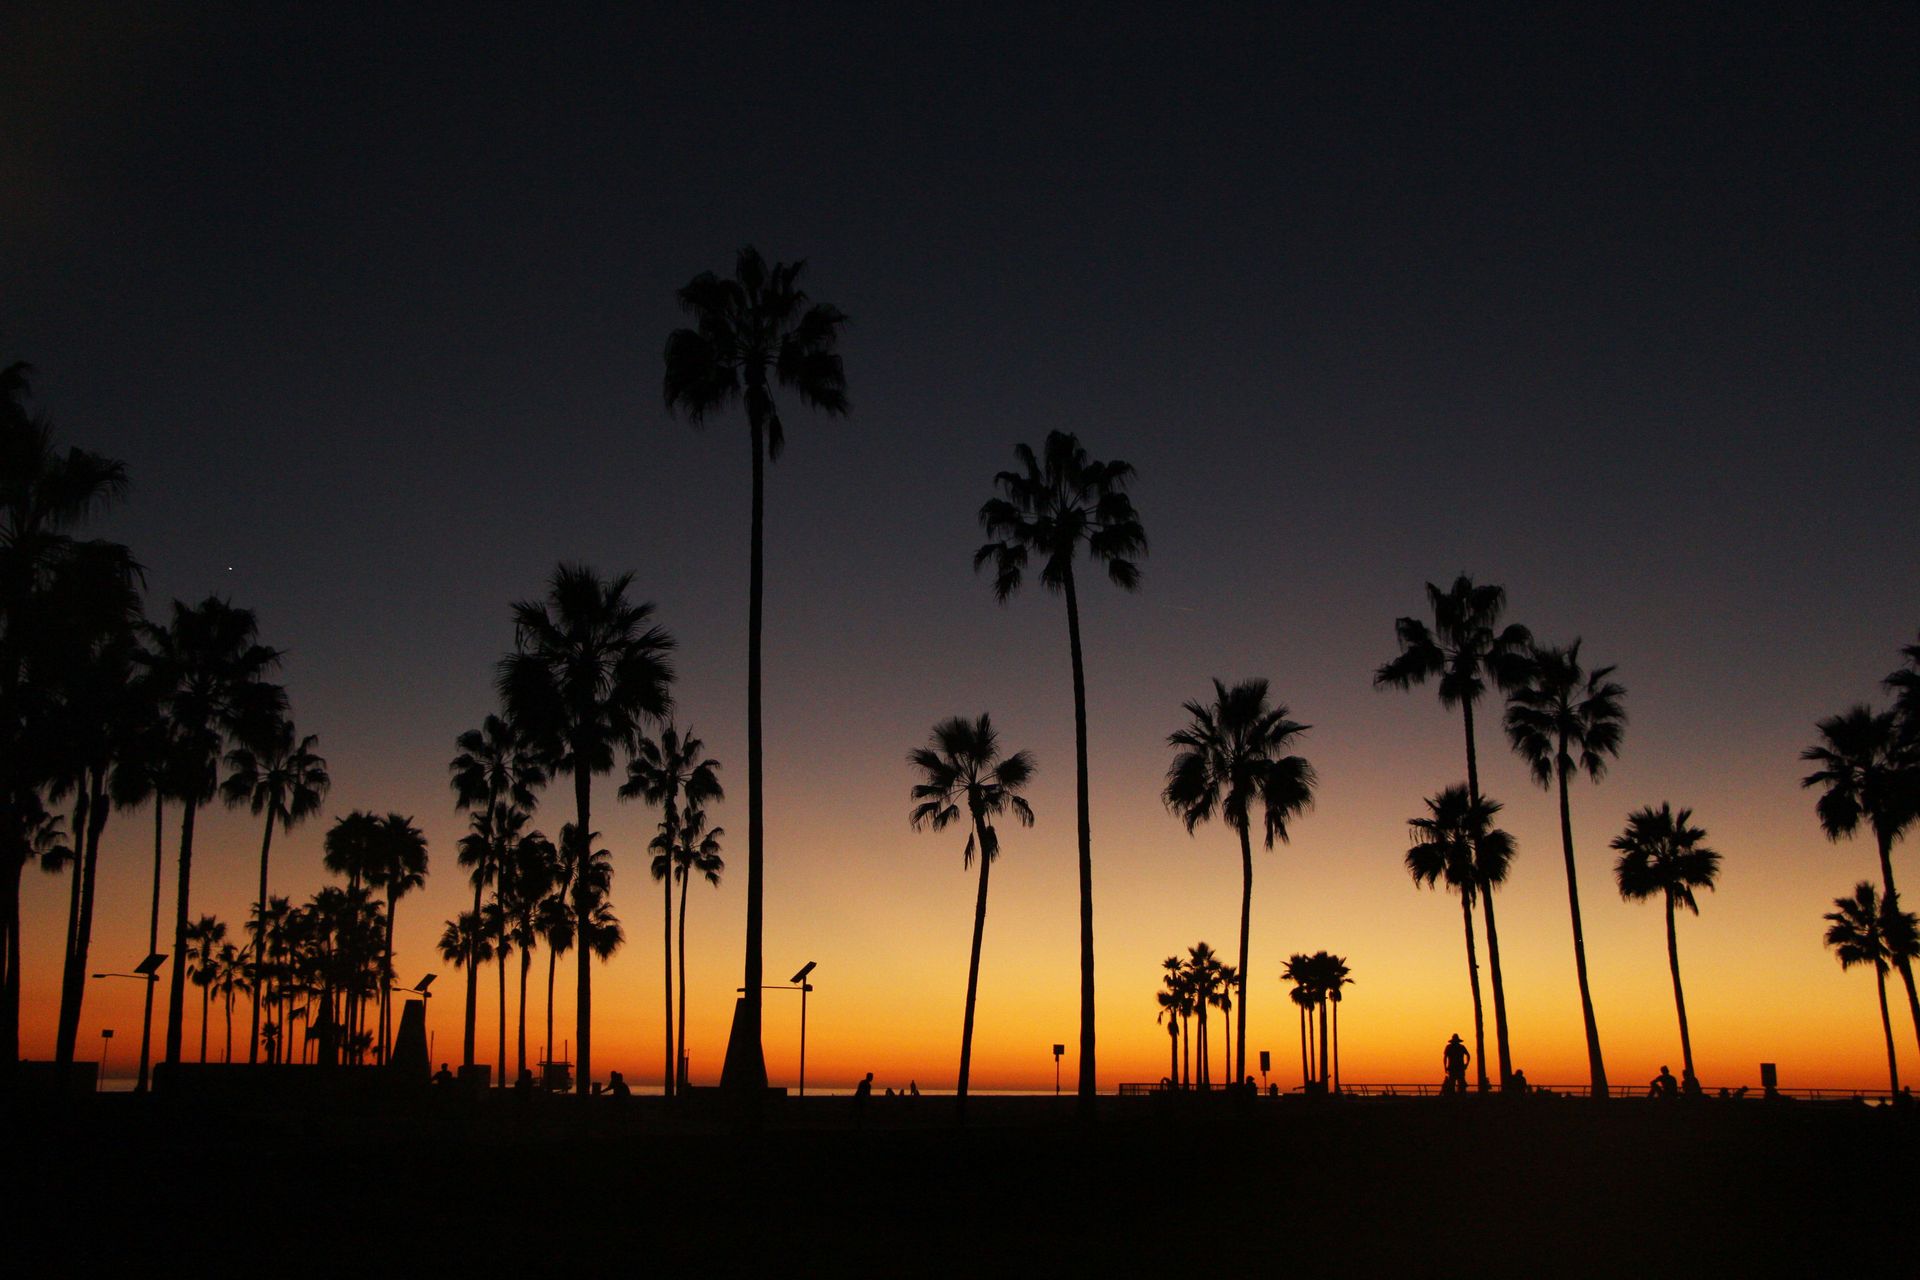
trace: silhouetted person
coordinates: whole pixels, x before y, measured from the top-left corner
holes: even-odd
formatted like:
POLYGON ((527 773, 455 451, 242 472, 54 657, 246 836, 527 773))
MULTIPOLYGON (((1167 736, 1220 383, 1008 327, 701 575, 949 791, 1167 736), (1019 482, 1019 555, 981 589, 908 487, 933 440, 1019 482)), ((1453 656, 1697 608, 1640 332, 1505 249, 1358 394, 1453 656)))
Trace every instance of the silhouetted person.
POLYGON ((1443 1063, 1445 1074, 1443 1093, 1463 1093, 1466 1089, 1466 1072, 1471 1056, 1457 1032, 1449 1040, 1443 1050, 1443 1063))
POLYGON ((442 1088, 451 1088, 456 1080, 450 1071, 447 1063, 443 1062, 439 1069, 431 1078, 431 1082, 434 1086, 442 1088))
POLYGON ((610 1073, 608 1092, 613 1096, 619 1098, 626 1098, 631 1096, 631 1092, 621 1072, 616 1070, 610 1073))
POLYGON ((1516 1069, 1511 1075, 1509 1087, 1512 1092, 1523 1095, 1527 1093, 1529 1089, 1528 1083, 1523 1070, 1516 1069))
POLYGON ((1703 1090, 1691 1068, 1683 1066, 1680 1088, 1683 1095, 1691 1098, 1703 1096, 1703 1090))
POLYGON ((1650 1082, 1650 1096, 1663 1099, 1671 1099, 1678 1096, 1678 1083, 1672 1075, 1667 1065, 1663 1064, 1658 1075, 1650 1082))
POLYGON ((917 1086, 917 1080, 910 1080, 909 1091, 910 1089, 910 1096, 918 1098, 920 1096, 920 1092, 917 1086))
POLYGON ((891 1098, 895 1096, 894 1090, 890 1087, 886 1087, 884 1094, 884 1097, 891 1098))

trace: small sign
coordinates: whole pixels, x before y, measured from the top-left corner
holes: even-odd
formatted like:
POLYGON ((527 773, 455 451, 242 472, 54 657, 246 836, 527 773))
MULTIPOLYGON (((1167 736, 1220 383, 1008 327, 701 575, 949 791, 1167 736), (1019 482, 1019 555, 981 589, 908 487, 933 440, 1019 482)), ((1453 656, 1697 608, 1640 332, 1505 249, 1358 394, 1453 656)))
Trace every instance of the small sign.
POLYGON ((1057 1059, 1064 1054, 1065 1048, 1064 1044, 1055 1043, 1052 1047, 1053 1054, 1057 1059))
POLYGON ((114 1035, 113 1029, 102 1029, 101 1033, 102 1039, 111 1039, 114 1035))
POLYGON ((1265 1074, 1269 1072, 1271 1068, 1270 1050, 1261 1050, 1259 1053, 1259 1064, 1261 1072, 1265 1074))

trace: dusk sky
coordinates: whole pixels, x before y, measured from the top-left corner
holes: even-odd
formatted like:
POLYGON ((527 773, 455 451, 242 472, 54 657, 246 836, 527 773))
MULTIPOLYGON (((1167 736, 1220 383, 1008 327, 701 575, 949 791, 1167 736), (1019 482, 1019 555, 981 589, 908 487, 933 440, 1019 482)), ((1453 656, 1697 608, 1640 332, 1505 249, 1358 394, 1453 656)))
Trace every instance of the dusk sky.
MULTIPOLYGON (((128 543, 149 572, 150 612, 216 592, 257 611, 304 733, 318 733, 335 782, 322 817, 275 841, 273 892, 311 895, 325 826, 354 807, 413 814, 431 840, 432 878, 399 908, 399 976, 439 970, 436 1061, 458 1056, 460 979, 430 949, 467 896, 445 767, 457 735, 494 708, 493 665, 513 644, 508 602, 537 596, 559 559, 628 571, 678 642, 677 714, 727 766, 730 876, 691 905, 692 1077, 717 1077, 740 959, 744 876, 748 433, 737 411, 696 430, 663 410, 661 354, 679 286, 753 242, 854 318, 842 344, 854 409, 841 421, 786 408, 788 451, 768 475, 766 973, 776 982, 812 958, 809 1083, 953 1085, 973 899, 960 836, 910 831, 906 754, 939 718, 991 710, 1007 744, 1039 757, 1033 830, 1007 830, 989 905, 974 1064, 976 1088, 1041 1087, 1078 1022, 1072 711, 1063 607, 1032 584, 1003 608, 969 568, 993 474, 1053 428, 1138 468, 1133 495, 1152 545, 1139 594, 1085 586, 1101 1087, 1165 1075, 1167 1039, 1153 1018, 1160 959, 1203 938, 1233 959, 1240 898, 1237 847, 1218 824, 1188 836, 1158 801, 1170 733, 1213 678, 1269 677, 1323 781, 1291 844, 1256 855, 1249 1041, 1297 1084, 1296 1025, 1278 970, 1290 951, 1338 951, 1358 979, 1341 1009, 1348 1081, 1437 1081, 1445 1037, 1472 1029, 1457 902, 1411 883, 1400 863, 1422 797, 1463 778, 1459 724, 1431 692, 1375 692, 1396 616, 1424 611, 1422 584, 1464 571, 1509 589, 1510 618, 1620 670, 1630 722, 1617 767, 1572 797, 1593 992, 1610 1075, 1633 1088, 1679 1057, 1659 906, 1619 900, 1605 843, 1640 805, 1691 805, 1725 866, 1679 941, 1702 1083, 1756 1084, 1763 1059, 1790 1085, 1872 1085, 1884 1065, 1871 980, 1822 948, 1820 913, 1877 869, 1870 840, 1828 844, 1798 783, 1815 719, 1870 699, 1920 626, 1917 19, 1906 5, 1737 6, 1703 17, 1434 8, 1369 18, 1146 6, 623 6, 557 20, 520 6, 258 12, 253 6, 26 4, 0 22, 0 362, 24 358, 63 439, 127 461, 133 495, 94 530, 128 543)), ((1484 706, 1481 773, 1521 851, 1499 911, 1516 1062, 1538 1084, 1586 1077, 1555 806, 1508 750, 1484 706)), ((629 944, 596 981, 596 1067, 659 1081, 660 899, 640 855, 658 815, 613 801, 617 774, 594 789, 629 944)), ((117 814, 104 841, 94 968, 128 968, 144 953, 152 816, 117 814)), ((51 1057, 65 882, 27 872, 23 1054, 51 1057)), ((193 912, 242 919, 261 833, 246 813, 207 815, 196 848, 193 912)), ((103 981, 88 992, 81 1053, 113 1026, 117 1069, 138 1043, 138 985, 103 981)), ((798 1009, 770 994, 765 1049, 775 1084, 793 1079, 798 1009)), ((572 813, 563 787, 534 819, 552 834, 572 813)), ((491 1059, 493 973, 484 971, 480 1043, 491 1059)))

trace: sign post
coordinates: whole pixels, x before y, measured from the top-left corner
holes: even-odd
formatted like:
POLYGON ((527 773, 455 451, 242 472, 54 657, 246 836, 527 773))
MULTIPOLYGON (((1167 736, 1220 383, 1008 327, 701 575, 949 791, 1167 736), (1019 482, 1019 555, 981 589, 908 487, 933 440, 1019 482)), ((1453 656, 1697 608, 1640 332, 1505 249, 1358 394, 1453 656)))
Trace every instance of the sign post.
POLYGON ((1060 1096, 1060 1063, 1065 1047, 1063 1043, 1055 1043, 1052 1047, 1052 1052, 1055 1060, 1056 1072, 1056 1097, 1060 1096))

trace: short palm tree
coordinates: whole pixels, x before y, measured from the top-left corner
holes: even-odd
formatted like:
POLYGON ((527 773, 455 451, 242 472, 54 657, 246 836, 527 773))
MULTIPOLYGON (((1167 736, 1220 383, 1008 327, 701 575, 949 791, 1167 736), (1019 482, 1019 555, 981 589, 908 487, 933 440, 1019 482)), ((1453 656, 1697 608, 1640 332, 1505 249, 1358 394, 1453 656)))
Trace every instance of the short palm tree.
POLYGON ((1614 871, 1622 898, 1641 902, 1658 895, 1664 900, 1669 963, 1679 1024, 1684 1072, 1689 1088, 1698 1088, 1677 953, 1675 909, 1678 905, 1698 915, 1696 889, 1714 890, 1719 871, 1720 855, 1705 845, 1705 829, 1691 825, 1692 810, 1683 808, 1676 813, 1667 802, 1656 809, 1648 807, 1630 814, 1626 829, 1610 843, 1619 854, 1614 871))
POLYGON ((1162 963, 1163 972, 1162 1005, 1168 1010, 1170 1019, 1178 1021, 1181 1047, 1181 1068, 1176 1078, 1184 1088, 1192 1085, 1192 1052, 1190 1023, 1194 1010, 1192 985, 1184 963, 1178 955, 1167 956, 1162 963))
POLYGON ((493 959, 492 944, 484 918, 480 912, 462 912, 455 918, 446 922, 436 947, 441 959, 456 969, 468 969, 493 959))
POLYGON ((743 999, 723 1070, 723 1084, 757 1098, 766 1081, 761 1039, 764 842, 761 677, 765 468, 769 459, 777 461, 784 447, 784 428, 774 394, 777 388, 792 393, 801 403, 828 415, 846 415, 849 407, 844 366, 836 345, 847 317, 834 306, 814 302, 799 285, 805 262, 768 264, 751 245, 739 251, 732 279, 702 272, 679 291, 678 301, 693 323, 670 333, 665 346, 665 404, 696 424, 738 400, 745 408, 751 448, 751 493, 747 694, 748 875, 743 999))
POLYGON ((1920 924, 1912 913, 1899 910, 1897 898, 1881 899, 1871 882, 1861 881, 1850 898, 1835 899, 1835 910, 1822 917, 1830 923, 1825 935, 1825 944, 1834 950, 1844 970, 1862 964, 1871 965, 1875 975, 1889 1072, 1889 1096, 1897 1100, 1900 1091, 1897 1063, 1886 994, 1886 969, 1904 958, 1910 962, 1920 951, 1920 924))
MULTIPOLYGON (((1465 734, 1468 799, 1477 804, 1482 797, 1477 764, 1474 710, 1490 679, 1501 691, 1509 690, 1522 675, 1531 633, 1519 624, 1499 625, 1506 603, 1504 587, 1475 583, 1463 573, 1444 591, 1429 581, 1426 592, 1432 624, 1410 616, 1397 619, 1394 627, 1401 653, 1375 671, 1374 686, 1406 689, 1435 679, 1442 708, 1461 707, 1465 734)), ((1493 994, 1499 1075, 1503 1090, 1511 1085, 1512 1067, 1497 927, 1491 886, 1481 884, 1479 896, 1484 906, 1493 994)), ((1476 1051, 1476 1063, 1484 1063, 1484 1055, 1476 1051)), ((1478 1006, 1478 982, 1475 978, 1476 1010, 1478 1006)))
POLYGON ((222 943, 217 957, 214 988, 222 998, 225 1017, 225 1039, 223 1062, 232 1063, 232 1020, 234 995, 238 991, 248 989, 248 963, 243 952, 231 942, 222 943))
MULTIPOLYGON (((1898 898, 1891 857, 1893 847, 1920 816, 1920 741, 1911 740, 1898 709, 1877 713, 1863 704, 1818 722, 1819 743, 1802 751, 1801 759, 1819 767, 1803 779, 1802 786, 1824 788, 1815 805, 1821 825, 1830 842, 1854 835, 1864 821, 1875 836, 1881 869, 1883 897, 1890 902, 1898 898)), ((1920 1038, 1920 999, 1909 958, 1897 955, 1891 959, 1904 981, 1916 1034, 1920 1038)))
POLYGON ((1000 494, 983 504, 978 517, 989 540, 974 554, 974 569, 993 563, 995 598, 1004 604, 1022 584, 1030 558, 1039 557, 1042 586, 1065 596, 1074 704, 1081 973, 1078 1096, 1088 1106, 1097 1091, 1093 922, 1087 712, 1075 560, 1084 545, 1089 560, 1104 567, 1111 582, 1125 591, 1136 591, 1141 577, 1137 561, 1148 553, 1147 538, 1126 490, 1135 473, 1127 462, 1094 460, 1072 433, 1050 432, 1038 452, 1025 443, 1014 446, 1018 469, 999 472, 993 481, 1000 494))
POLYGON ((1475 1037, 1474 1053, 1480 1091, 1489 1089, 1484 1052, 1484 1026, 1472 910, 1484 884, 1503 883, 1514 852, 1513 840, 1507 832, 1491 827, 1491 819, 1500 807, 1497 803, 1476 802, 1465 787, 1455 785, 1426 800, 1428 815, 1409 819, 1412 842, 1405 854, 1405 866, 1416 883, 1429 887, 1442 882, 1461 898, 1473 1005, 1475 1037))
POLYGON ((227 925, 211 915, 203 915, 185 931, 188 944, 186 954, 190 981, 201 990, 203 995, 199 1061, 206 1063, 211 994, 220 972, 219 954, 227 933, 227 925))
POLYGON ((526 993, 532 954, 542 936, 540 914, 543 904, 551 897, 560 868, 558 850, 548 838, 536 831, 522 838, 514 848, 502 880, 500 901, 506 937, 520 956, 517 1026, 517 1046, 516 1081, 527 1073, 526 1030, 526 993))
POLYGON ((1001 846, 992 819, 1010 812, 1022 826, 1031 826, 1035 815, 1021 793, 1037 772, 1034 759, 1026 750, 1003 756, 988 714, 984 712, 975 720, 955 716, 935 724, 928 745, 914 749, 907 757, 918 775, 909 795, 916 803, 909 816, 912 828, 942 830, 957 820, 967 821, 969 831, 963 855, 963 868, 971 865, 977 847, 980 865, 963 1023, 957 1096, 963 1107, 968 1093, 979 967, 987 905, 989 872, 1001 846))
MULTIPOLYGON (((507 802, 472 813, 469 832, 456 847, 457 864, 466 869, 475 893, 473 913, 484 925, 497 923, 502 876, 515 847, 525 837, 529 814, 507 802), (492 903, 483 901, 486 889, 495 891, 492 903)), ((477 1024, 477 965, 468 967, 466 1021, 464 1051, 471 1057, 477 1024)), ((504 1025, 500 1030, 498 1069, 504 1074, 504 1025)), ((489 936, 488 948, 492 955, 493 939, 489 936)))
POLYGON ((680 1052, 675 1077, 679 1086, 686 1087, 688 1055, 686 1040, 687 974, 686 955, 686 931, 688 888, 696 874, 714 888, 720 887, 725 866, 721 848, 726 832, 720 827, 708 828, 704 809, 688 808, 683 813, 673 855, 674 875, 681 885, 677 939, 678 945, 678 1044, 680 1052))
POLYGON ((1188 949, 1188 955, 1183 963, 1196 1017, 1198 1041, 1196 1053, 1195 1077, 1199 1088, 1209 1088, 1213 1081, 1212 1057, 1208 1029, 1207 1009, 1218 1006, 1220 992, 1224 982, 1223 967, 1211 946, 1202 940, 1188 949))
POLYGON ((1168 744, 1178 749, 1166 777, 1161 799, 1183 822, 1189 834, 1217 812, 1239 838, 1242 875, 1238 974, 1239 988, 1237 1038, 1240 1056, 1233 1061, 1234 1081, 1244 1081, 1251 900, 1253 875, 1250 829, 1256 806, 1262 818, 1265 848, 1288 840, 1288 819, 1297 816, 1312 804, 1315 773, 1307 759, 1285 752, 1308 727, 1290 720, 1285 704, 1269 704, 1267 680, 1251 679, 1229 689, 1216 678, 1212 703, 1186 702, 1188 724, 1168 737, 1168 744))
MULTIPOLYGON (((248 728, 246 735, 225 757, 229 772, 220 790, 229 808, 247 804, 255 816, 265 815, 256 903, 267 902, 270 847, 276 825, 288 832, 318 811, 331 784, 326 761, 317 754, 317 735, 298 737, 290 719, 274 716, 248 728)), ((257 998, 252 1002, 249 1063, 258 1061, 260 1010, 257 998)))
POLYGON ((636 739, 633 759, 628 763, 627 780, 618 790, 620 799, 638 799, 661 808, 664 844, 655 876, 663 885, 663 979, 665 1010, 665 1094, 673 1096, 677 1082, 673 990, 672 917, 672 852, 676 845, 682 805, 696 807, 724 798, 718 775, 720 762, 704 756, 704 744, 689 731, 684 738, 671 722, 664 727, 657 738, 643 733, 636 739))
MULTIPOLYGON (((251 727, 285 714, 286 691, 264 678, 280 659, 278 651, 258 643, 258 624, 253 613, 213 596, 194 607, 175 600, 169 625, 147 628, 148 651, 141 657, 168 719, 172 749, 167 791, 182 807, 172 954, 186 953, 194 830, 198 809, 214 797, 222 746, 231 741, 244 741, 251 727)), ((165 1059, 171 1066, 179 1063, 184 1022, 185 965, 176 964, 171 968, 165 1059)))
MULTIPOLYGON (((652 605, 628 600, 632 574, 603 579, 587 566, 561 564, 551 579, 545 600, 519 602, 513 607, 518 650, 500 662, 498 690, 513 720, 522 727, 555 774, 566 773, 573 779, 577 830, 590 831, 592 776, 613 770, 617 753, 630 754, 645 721, 667 716, 672 670, 666 659, 675 642, 664 630, 650 624, 652 605)), ((580 1075, 576 1087, 583 1096, 591 1084, 591 947, 581 947, 578 960, 576 1018, 580 1075)), ((590 907, 583 895, 574 905, 583 932, 593 926, 590 907)), ((579 878, 576 892, 586 894, 586 879, 579 878)))
POLYGON ((383 944, 382 970, 386 977, 381 984, 377 1058, 385 1063, 392 1034, 390 1010, 393 966, 393 942, 398 900, 424 885, 428 867, 428 846, 424 834, 410 816, 390 812, 380 820, 373 836, 371 854, 366 874, 368 886, 385 892, 385 936, 383 944))
POLYGON ((1505 726, 1510 742, 1542 788, 1558 787, 1560 822, 1578 981, 1590 1067, 1591 1093, 1596 1098, 1606 1098, 1608 1086, 1589 985, 1579 902, 1569 802, 1569 782, 1575 771, 1584 771, 1596 783, 1604 776, 1609 758, 1618 756, 1626 719, 1622 704, 1625 688, 1612 680, 1613 665, 1588 670, 1581 665, 1579 639, 1564 648, 1531 646, 1520 678, 1510 691, 1505 726))

